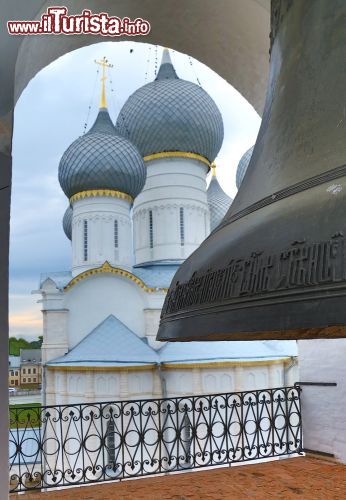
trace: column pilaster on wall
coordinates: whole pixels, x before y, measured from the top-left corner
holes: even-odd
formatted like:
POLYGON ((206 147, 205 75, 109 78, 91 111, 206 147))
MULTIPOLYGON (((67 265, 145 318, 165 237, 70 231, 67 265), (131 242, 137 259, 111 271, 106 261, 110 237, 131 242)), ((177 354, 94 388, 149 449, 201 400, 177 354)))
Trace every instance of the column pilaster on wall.
POLYGON ((234 371, 235 385, 235 392, 238 392, 243 391, 244 386, 243 373, 243 367, 239 365, 237 366, 236 366, 234 371))
POLYGON ((128 372, 127 370, 123 370, 121 371, 120 372, 120 398, 121 400, 125 400, 129 397, 128 384, 128 372))
POLYGON ((198 368, 193 368, 192 373, 193 388, 193 392, 195 395, 199 395, 203 393, 201 375, 201 370, 198 368))

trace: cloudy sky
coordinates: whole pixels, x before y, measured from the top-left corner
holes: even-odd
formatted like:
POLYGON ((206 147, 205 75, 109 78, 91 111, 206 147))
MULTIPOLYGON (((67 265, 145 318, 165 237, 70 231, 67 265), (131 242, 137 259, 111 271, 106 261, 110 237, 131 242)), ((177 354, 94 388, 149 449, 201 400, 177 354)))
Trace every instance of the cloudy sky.
MULTIPOLYGON (((79 49, 60 58, 45 68, 32 80, 24 91, 15 108, 15 119, 13 153, 13 176, 10 251, 10 335, 34 338, 42 333, 40 305, 37 301, 39 297, 30 293, 38 288, 39 276, 41 272, 66 270, 70 268, 70 243, 63 233, 61 221, 68 202, 58 183, 58 164, 63 153, 70 143, 83 133, 85 122, 90 127, 97 114, 100 91, 99 77, 94 60, 106 56, 114 66, 109 72, 107 84, 107 93, 110 115, 115 121, 121 107, 130 94, 155 77, 155 61, 161 59, 162 48, 133 42, 106 42, 79 49)), ((223 146, 216 161, 219 180, 224 190, 233 197, 236 193, 235 180, 236 166, 243 153, 254 144, 260 124, 260 118, 249 103, 229 84, 206 66, 178 52, 171 51, 172 60, 178 74, 182 78, 197 83, 197 78, 202 86, 213 98, 222 112, 225 129, 225 136, 223 146)))

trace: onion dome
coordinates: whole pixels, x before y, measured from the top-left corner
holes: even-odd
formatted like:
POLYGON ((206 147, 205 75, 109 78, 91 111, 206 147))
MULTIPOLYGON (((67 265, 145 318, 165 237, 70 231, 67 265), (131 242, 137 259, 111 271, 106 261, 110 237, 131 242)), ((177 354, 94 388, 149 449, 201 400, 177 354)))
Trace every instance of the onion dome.
POLYGON ((233 199, 226 194, 221 187, 217 179, 215 170, 217 169, 213 163, 212 168, 212 177, 209 186, 207 190, 207 199, 209 208, 210 216, 210 226, 212 232, 220 223, 229 209, 233 199))
POLYGON ((110 118, 106 108, 101 108, 94 124, 88 132, 73 142, 62 156, 59 167, 59 182, 64 192, 69 198, 79 192, 88 190, 105 189, 120 191, 129 195, 134 199, 144 187, 146 172, 143 160, 137 149, 131 142, 120 135, 116 130, 110 118))
POLYGON ((253 146, 247 150, 243 155, 239 161, 236 173, 236 185, 239 190, 239 188, 243 180, 250 161, 254 148, 254 146, 253 146))
POLYGON ((143 157, 157 153, 179 151, 197 154, 204 157, 210 162, 214 160, 222 146, 224 129, 221 113, 213 100, 204 89, 193 83, 179 78, 176 73, 171 61, 168 49, 165 49, 159 71, 155 80, 141 87, 132 94, 125 103, 119 115, 117 122, 117 127, 124 136, 128 138, 137 146, 143 157))
POLYGON ((67 238, 72 241, 72 222, 73 210, 71 206, 69 206, 66 210, 62 220, 63 229, 67 238))

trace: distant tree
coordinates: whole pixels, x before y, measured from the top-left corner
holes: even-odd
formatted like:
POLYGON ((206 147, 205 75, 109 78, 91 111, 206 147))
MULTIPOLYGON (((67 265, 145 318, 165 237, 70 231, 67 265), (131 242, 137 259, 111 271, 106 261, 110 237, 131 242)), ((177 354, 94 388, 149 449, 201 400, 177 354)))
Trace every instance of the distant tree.
POLYGON ((9 340, 9 353, 10 355, 19 356, 20 354, 20 349, 40 349, 43 341, 43 336, 38 336, 38 340, 32 341, 30 342, 23 338, 10 337, 9 340))

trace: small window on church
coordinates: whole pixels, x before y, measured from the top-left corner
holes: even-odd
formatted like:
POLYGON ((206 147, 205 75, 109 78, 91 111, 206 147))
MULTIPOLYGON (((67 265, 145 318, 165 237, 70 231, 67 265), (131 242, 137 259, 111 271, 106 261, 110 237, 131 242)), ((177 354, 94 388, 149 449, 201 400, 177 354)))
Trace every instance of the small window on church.
POLYGON ((83 251, 84 261, 87 261, 88 259, 88 221, 86 220, 84 220, 84 224, 83 228, 84 232, 84 246, 83 251))
POLYGON ((153 215, 152 210, 149 210, 149 240, 150 248, 153 248, 153 215))
POLYGON ((181 246, 184 246, 185 235, 184 218, 184 208, 182 207, 180 207, 180 242, 181 246))
POLYGON ((114 220, 114 246, 117 250, 119 242, 118 229, 118 220, 114 220))

